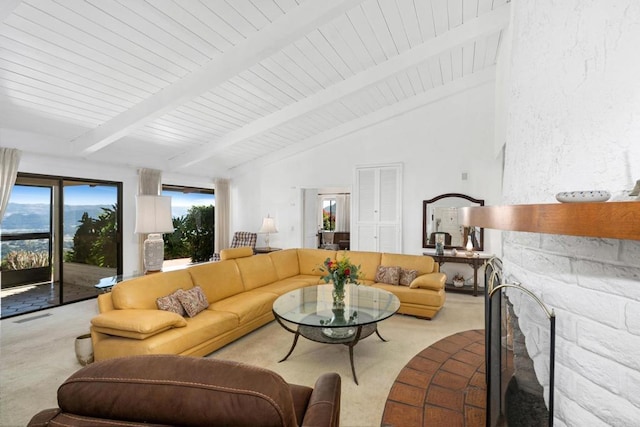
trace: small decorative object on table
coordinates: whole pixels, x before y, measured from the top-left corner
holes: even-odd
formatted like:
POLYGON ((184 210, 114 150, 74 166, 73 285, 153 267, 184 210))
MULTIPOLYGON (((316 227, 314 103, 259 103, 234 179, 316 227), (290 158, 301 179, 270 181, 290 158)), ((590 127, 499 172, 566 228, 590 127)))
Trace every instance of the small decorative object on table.
POLYGON ((435 254, 441 256, 445 255, 444 254, 444 249, 446 237, 446 233, 442 232, 434 232, 435 246, 435 254))
POLYGON ((464 278, 461 274, 457 273, 453 278, 453 285, 458 288, 463 287, 465 283, 465 279, 464 278))
POLYGON ((474 256, 474 252, 473 251, 474 247, 472 242, 471 240, 471 236, 469 235, 467 240, 466 247, 466 254, 468 257, 472 257, 474 256))
MULTIPOLYGON (((360 266, 354 266, 346 256, 339 261, 333 260, 327 258, 320 270, 327 273, 322 279, 327 283, 332 282, 333 286, 332 298, 333 296, 332 318, 323 324, 327 326, 346 326, 358 316, 356 311, 347 320, 344 313, 345 285, 349 283, 357 285, 360 272, 360 266)), ((337 328, 336 327, 322 329, 323 334, 332 338, 346 338, 355 334, 356 329, 351 327, 337 328)))

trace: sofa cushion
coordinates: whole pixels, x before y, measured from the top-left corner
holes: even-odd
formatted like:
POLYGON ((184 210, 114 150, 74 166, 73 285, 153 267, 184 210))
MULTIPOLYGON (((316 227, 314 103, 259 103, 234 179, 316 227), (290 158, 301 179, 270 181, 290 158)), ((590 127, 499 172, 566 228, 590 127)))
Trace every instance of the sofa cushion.
POLYGON ((275 282, 278 279, 275 267, 270 257, 262 255, 252 256, 252 257, 235 259, 235 261, 238 266, 244 287, 245 290, 251 290, 267 284, 275 282))
POLYGON ((400 268, 400 270, 399 285, 408 286, 415 280, 418 275, 418 270, 400 268))
POLYGON ((210 305, 209 310, 221 311, 236 314, 240 325, 248 323, 272 311, 274 301, 279 295, 274 293, 257 290, 252 290, 225 299, 214 303, 210 305))
POLYGON ((380 265, 389 266, 399 266, 406 269, 412 269, 417 270, 419 275, 433 272, 438 270, 433 258, 429 256, 417 255, 382 253, 380 263, 380 265))
POLYGON ((400 278, 400 267, 394 266, 378 266, 375 277, 375 281, 379 283, 384 283, 394 285, 398 285, 400 278))
POLYGON ((170 311, 178 314, 184 316, 187 314, 183 306, 178 298, 178 294, 183 293, 185 290, 179 289, 171 294, 163 297, 158 298, 156 301, 159 310, 170 311))
POLYGON ((299 274, 298 254, 296 249, 284 249, 286 250, 275 251, 268 254, 272 261, 275 268, 279 280, 280 280, 295 276, 299 274))
POLYGON ((193 284, 201 287, 205 294, 210 304, 236 294, 243 292, 244 288, 240 274, 236 263, 232 260, 225 260, 227 261, 214 262, 193 266, 187 269, 192 278, 193 284))
POLYGON ((319 284, 320 280, 318 276, 300 276, 300 275, 277 281, 275 282, 256 289, 254 291, 265 292, 270 292, 278 295, 282 295, 290 291, 302 288, 307 286, 319 284))
MULTIPOLYGON (((371 286, 386 290, 396 295, 402 304, 409 304, 430 307, 441 307, 445 299, 444 288, 437 292, 432 290, 420 289, 413 289, 403 286, 397 286, 385 284, 375 284, 371 286)), ((403 311, 401 306, 400 312, 404 312, 403 311)))
POLYGON ((204 310, 209 306, 207 299, 199 285, 187 291, 183 291, 178 293, 177 298, 183 307, 185 311, 189 317, 195 317, 199 313, 204 310))
POLYGON ((321 249, 298 249, 299 272, 303 275, 310 275, 323 276, 325 273, 320 270, 324 262, 328 258, 335 259, 336 255, 336 251, 325 250, 321 249))
MULTIPOLYGON (((376 274, 378 265, 380 265, 381 254, 377 252, 351 251, 340 251, 337 255, 337 260, 340 261, 343 257, 348 257, 351 263, 357 266, 360 266, 360 279, 371 281, 375 281, 376 274)), ((399 264, 393 264, 396 266, 399 264)))
POLYGON ((188 326, 179 328, 173 328, 154 335, 142 340, 124 338, 117 336, 106 336, 95 343, 94 353, 102 355, 98 360, 102 360, 117 357, 145 354, 178 354, 189 355, 193 353, 203 355, 199 351, 202 347, 206 347, 210 343, 218 341, 225 343, 229 342, 227 336, 233 336, 239 325, 238 316, 232 313, 220 312, 207 309, 192 318, 183 318, 188 326))
POLYGON ((186 320, 181 316, 175 313, 167 311, 163 311, 155 309, 151 310, 130 309, 128 310, 114 310, 100 314, 90 320, 94 330, 107 334, 142 340, 149 337, 172 328, 188 326, 186 320))
POLYGON ((133 279, 124 281, 114 286, 111 293, 114 308, 119 309, 148 309, 157 310, 157 298, 168 295, 181 288, 185 290, 192 288, 193 284, 191 277, 186 269, 174 271, 150 274, 133 279))

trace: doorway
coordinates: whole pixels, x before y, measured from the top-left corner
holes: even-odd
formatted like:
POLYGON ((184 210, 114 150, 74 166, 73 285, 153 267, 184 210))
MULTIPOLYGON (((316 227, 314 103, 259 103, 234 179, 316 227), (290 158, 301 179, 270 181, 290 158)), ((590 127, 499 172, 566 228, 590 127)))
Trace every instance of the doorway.
POLYGON ((122 183, 27 174, 18 174, 5 215, 0 226, 0 255, 1 265, 0 274, 2 313, 3 318, 95 297, 99 292, 94 286, 102 277, 122 274, 121 203, 122 183))

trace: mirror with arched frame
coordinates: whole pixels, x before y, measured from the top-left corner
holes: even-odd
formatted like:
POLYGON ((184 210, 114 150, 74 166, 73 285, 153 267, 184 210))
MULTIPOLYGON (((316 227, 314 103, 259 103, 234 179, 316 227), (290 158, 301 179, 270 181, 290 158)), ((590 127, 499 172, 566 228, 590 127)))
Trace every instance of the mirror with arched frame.
POLYGON ((429 200, 423 200, 423 232, 422 236, 423 248, 435 248, 435 232, 446 233, 444 249, 464 249, 469 236, 472 242, 474 251, 482 251, 484 248, 484 229, 479 227, 465 227, 459 224, 457 208, 466 207, 484 206, 484 200, 475 198, 459 193, 449 193, 440 195, 429 200))

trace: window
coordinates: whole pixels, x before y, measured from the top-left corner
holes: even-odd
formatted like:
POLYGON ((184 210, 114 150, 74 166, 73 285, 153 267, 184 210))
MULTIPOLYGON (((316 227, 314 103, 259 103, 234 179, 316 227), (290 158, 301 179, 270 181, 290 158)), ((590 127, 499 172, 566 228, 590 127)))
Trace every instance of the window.
POLYGON ((324 198, 322 201, 322 222, 323 230, 331 231, 335 231, 336 219, 336 199, 332 198, 324 198))
POLYGON ((174 232, 164 234, 165 248, 165 261, 164 266, 168 267, 198 262, 209 261, 213 255, 214 241, 214 220, 215 198, 214 191, 210 189, 195 188, 171 185, 163 185, 162 195, 171 197, 172 213, 174 232))

